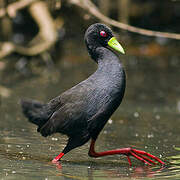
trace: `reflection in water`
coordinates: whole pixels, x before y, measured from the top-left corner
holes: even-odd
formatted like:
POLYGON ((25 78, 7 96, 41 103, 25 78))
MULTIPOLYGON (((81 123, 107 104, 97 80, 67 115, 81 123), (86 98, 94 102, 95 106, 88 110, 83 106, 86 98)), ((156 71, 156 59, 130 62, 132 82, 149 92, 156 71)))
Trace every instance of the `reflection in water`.
POLYGON ((176 165, 170 164, 168 166, 164 167, 153 167, 145 166, 129 167, 124 164, 120 163, 119 165, 112 163, 114 164, 108 163, 110 164, 96 162, 98 163, 90 162, 86 162, 88 161, 79 163, 75 162, 68 162, 56 163, 56 168, 60 171, 55 175, 60 176, 64 176, 65 179, 85 179, 92 180, 99 179, 97 180, 112 179, 122 179, 126 178, 128 179, 135 178, 166 179, 168 178, 173 179, 179 179, 180 177, 180 164, 176 165), (73 172, 73 174, 69 174, 69 172, 73 172))
POLYGON ((68 180, 69 178, 76 179, 84 179, 93 180, 97 179, 100 180, 105 178, 106 179, 133 178, 139 178, 146 177, 151 178, 156 177, 164 171, 165 171, 166 167, 156 167, 142 166, 134 167, 122 166, 122 164, 119 164, 119 166, 116 166, 109 164, 104 165, 106 164, 97 163, 92 165, 93 164, 89 162, 89 165, 86 166, 87 172, 87 174, 84 173, 85 172, 83 169, 83 174, 80 173, 80 172, 77 173, 77 168, 79 169, 78 171, 81 171, 82 165, 79 164, 79 165, 76 164, 78 167, 74 167, 76 166, 70 162, 68 162, 65 167, 63 164, 63 166, 59 163, 56 164, 57 169, 59 169, 59 171, 58 175, 66 177, 68 180), (70 168, 74 168, 75 169, 71 171, 74 171, 73 175, 69 175, 68 173, 70 168), (80 176, 79 176, 80 174, 82 175, 80 176))
POLYGON ((90 179, 96 179, 96 177, 101 177, 115 178, 122 178, 126 177, 131 178, 148 177, 150 178, 154 177, 157 173, 161 172, 164 168, 163 167, 158 169, 157 168, 155 169, 145 166, 141 166, 143 167, 126 168, 124 167, 122 172, 122 168, 118 168, 115 170, 107 170, 108 168, 105 170, 100 170, 102 171, 97 173, 100 175, 96 176, 96 171, 99 171, 96 169, 97 170, 90 168, 88 172, 89 178, 90 179), (125 172, 127 173, 124 173, 125 172))

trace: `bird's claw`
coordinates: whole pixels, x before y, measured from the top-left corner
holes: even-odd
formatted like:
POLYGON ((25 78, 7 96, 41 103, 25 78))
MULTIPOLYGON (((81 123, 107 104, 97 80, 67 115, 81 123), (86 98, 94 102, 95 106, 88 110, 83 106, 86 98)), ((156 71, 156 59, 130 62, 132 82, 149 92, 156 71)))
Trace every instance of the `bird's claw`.
POLYGON ((146 164, 150 166, 154 164, 158 164, 157 163, 158 161, 161 165, 165 165, 166 164, 157 157, 151 154, 144 151, 139 150, 131 148, 127 148, 129 149, 127 153, 124 155, 126 155, 130 166, 132 165, 131 161, 129 156, 132 156, 146 164), (156 160, 157 162, 155 162, 156 160))

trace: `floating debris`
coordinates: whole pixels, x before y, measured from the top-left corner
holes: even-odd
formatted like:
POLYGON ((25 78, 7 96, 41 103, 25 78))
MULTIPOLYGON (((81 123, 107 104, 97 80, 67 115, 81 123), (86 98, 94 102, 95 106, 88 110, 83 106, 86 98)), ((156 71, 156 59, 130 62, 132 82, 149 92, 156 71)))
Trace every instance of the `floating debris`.
POLYGON ((112 124, 113 120, 111 119, 109 119, 108 122, 110 124, 112 124))
POLYGON ((134 117, 137 118, 139 117, 139 113, 138 112, 134 112, 134 117))
POLYGON ((8 98, 6 97, 9 97, 11 94, 11 90, 5 87, 0 85, 0 96, 8 98))
POLYGON ((153 138, 155 136, 152 134, 148 134, 147 137, 149 138, 153 138))
POLYGON ((158 121, 160 119, 160 115, 156 115, 155 117, 158 121))
POLYGON ((107 131, 105 130, 102 132, 105 134, 107 134, 107 131))
POLYGON ((58 138, 52 137, 53 142, 54 141, 58 141, 58 138))

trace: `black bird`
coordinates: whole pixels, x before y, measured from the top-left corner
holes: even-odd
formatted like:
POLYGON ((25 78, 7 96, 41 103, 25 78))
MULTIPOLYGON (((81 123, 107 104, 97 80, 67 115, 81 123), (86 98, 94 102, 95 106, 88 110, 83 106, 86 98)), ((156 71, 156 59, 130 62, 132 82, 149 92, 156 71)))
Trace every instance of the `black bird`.
POLYGON ((132 165, 129 156, 133 156, 139 160, 149 165, 156 164, 154 160, 162 164, 165 164, 160 159, 146 152, 130 148, 125 148, 103 152, 95 152, 94 148, 96 139, 108 120, 121 103, 125 90, 126 78, 124 70, 119 58, 110 48, 114 49, 123 54, 124 54, 124 50, 113 35, 111 29, 105 25, 97 23, 90 26, 85 33, 85 42, 90 56, 98 65, 97 69, 90 77, 71 88, 49 102, 45 104, 32 100, 23 100, 21 101, 23 112, 30 122, 35 124, 38 126, 37 131, 41 133, 41 135, 45 137, 57 133, 61 133, 66 135, 69 137, 68 142, 65 148, 58 156, 54 158, 52 162, 57 162, 67 153, 71 150, 86 143, 91 139, 91 143, 89 151, 89 156, 94 157, 116 154, 122 154, 127 156, 129 164, 132 165))

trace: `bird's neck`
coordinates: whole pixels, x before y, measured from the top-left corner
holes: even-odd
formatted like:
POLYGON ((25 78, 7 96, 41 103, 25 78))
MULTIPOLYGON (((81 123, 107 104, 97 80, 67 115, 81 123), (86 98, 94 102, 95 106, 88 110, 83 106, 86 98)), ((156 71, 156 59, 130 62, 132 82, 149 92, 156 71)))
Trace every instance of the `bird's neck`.
POLYGON ((96 49, 96 57, 97 57, 95 61, 98 63, 98 69, 104 69, 113 70, 117 69, 118 70, 123 69, 123 67, 119 59, 119 58, 114 52, 107 48, 101 47, 96 49))

